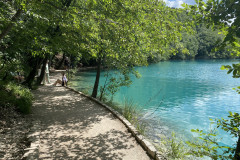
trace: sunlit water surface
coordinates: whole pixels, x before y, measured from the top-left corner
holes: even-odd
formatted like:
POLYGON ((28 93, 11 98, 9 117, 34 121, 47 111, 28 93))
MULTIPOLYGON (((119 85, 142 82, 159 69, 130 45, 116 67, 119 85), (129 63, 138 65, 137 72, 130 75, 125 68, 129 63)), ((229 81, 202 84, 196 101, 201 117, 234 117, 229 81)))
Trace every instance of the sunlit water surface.
MULTIPOLYGON (((199 129, 208 130, 210 127, 209 118, 213 119, 222 117, 227 119, 228 111, 236 112, 240 112, 240 95, 235 92, 232 88, 240 85, 239 79, 234 79, 231 74, 227 75, 226 71, 220 70, 221 65, 225 65, 240 62, 236 60, 200 60, 198 61, 169 61, 152 64, 147 67, 140 67, 136 68, 142 76, 141 79, 133 78, 133 84, 129 87, 122 87, 113 99, 117 102, 122 104, 125 100, 125 98, 132 99, 139 107, 144 116, 142 119, 153 126, 154 130, 149 132, 153 138, 160 133, 169 133, 173 131, 188 138, 191 134, 191 129, 199 129)), ((73 87, 80 91, 90 89, 94 84, 96 72, 92 71, 78 73, 73 82, 73 87)), ((228 134, 223 131, 219 131, 222 138, 221 143, 227 145, 232 145, 236 140, 232 138, 228 134)), ((100 83, 102 86, 105 79, 104 72, 101 73, 100 83)))

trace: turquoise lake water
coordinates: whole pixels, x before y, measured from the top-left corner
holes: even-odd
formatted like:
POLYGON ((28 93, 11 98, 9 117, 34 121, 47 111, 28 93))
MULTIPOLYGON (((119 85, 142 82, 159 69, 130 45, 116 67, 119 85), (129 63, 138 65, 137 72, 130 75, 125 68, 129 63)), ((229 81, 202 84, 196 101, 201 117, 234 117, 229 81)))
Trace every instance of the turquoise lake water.
MULTIPOLYGON (((153 136, 163 132, 168 134, 173 131, 186 137, 192 136, 191 129, 201 129, 208 130, 210 127, 209 122, 209 118, 213 119, 222 117, 227 119, 228 111, 240 112, 240 95, 235 92, 232 88, 240 85, 240 79, 234 79, 231 74, 227 75, 226 70, 220 70, 220 66, 240 62, 236 60, 200 60, 196 61, 169 61, 152 64, 147 67, 138 67, 136 68, 142 76, 141 79, 133 78, 133 84, 129 87, 122 87, 113 99, 119 103, 123 103, 125 98, 131 99, 138 104, 143 115, 142 119, 151 125, 154 130, 148 132, 153 136)), ((96 74, 93 70, 88 72, 79 72, 73 81, 73 87, 80 91, 90 89, 94 84, 95 76, 96 74)), ((220 131, 220 134, 222 138, 221 143, 231 145, 234 143, 235 139, 231 138, 227 133, 220 131)), ((101 74, 100 84, 103 84, 104 80, 104 71, 101 74)))

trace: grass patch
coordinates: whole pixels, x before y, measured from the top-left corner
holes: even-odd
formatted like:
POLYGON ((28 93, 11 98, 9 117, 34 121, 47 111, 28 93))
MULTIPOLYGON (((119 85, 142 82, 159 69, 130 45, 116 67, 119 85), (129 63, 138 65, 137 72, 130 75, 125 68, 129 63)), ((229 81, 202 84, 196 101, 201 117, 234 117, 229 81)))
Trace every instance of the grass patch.
POLYGON ((173 131, 171 135, 172 136, 159 135, 158 138, 157 142, 155 141, 154 145, 157 149, 161 155, 163 155, 166 159, 175 160, 196 160, 196 157, 195 157, 190 154, 189 153, 190 149, 189 147, 184 140, 180 137, 176 137, 175 133, 173 131))
POLYGON ((90 90, 86 88, 80 91, 82 92, 82 93, 86 95, 90 95, 89 91, 90 90))
MULTIPOLYGON (((158 136, 158 140, 155 140, 154 145, 162 156, 164 156, 165 159, 172 160, 210 160, 215 159, 213 160, 222 159, 220 160, 230 159, 220 155, 221 158, 216 157, 212 157, 206 154, 202 154, 202 152, 204 149, 204 143, 199 143, 201 145, 198 149, 197 146, 193 146, 189 145, 189 143, 192 143, 192 145, 197 142, 198 143, 199 142, 198 139, 200 137, 192 137, 190 141, 187 141, 183 138, 179 136, 176 136, 174 132, 172 132, 171 136, 160 135, 158 136)), ((208 149, 209 153, 211 152, 210 148, 209 150, 208 149)))
POLYGON ((111 101, 103 102, 105 103, 112 108, 117 111, 125 117, 130 123, 134 125, 137 130, 143 135, 144 135, 147 127, 146 123, 140 120, 141 114, 137 108, 138 108, 136 104, 134 104, 132 100, 130 100, 126 99, 123 106, 120 105, 111 101))
POLYGON ((1 94, 0 102, 0 106, 7 106, 9 105, 16 106, 18 110, 22 113, 26 114, 30 113, 32 104, 33 97, 29 89, 26 88, 18 84, 11 82, 10 83, 0 82, 0 96, 1 94))

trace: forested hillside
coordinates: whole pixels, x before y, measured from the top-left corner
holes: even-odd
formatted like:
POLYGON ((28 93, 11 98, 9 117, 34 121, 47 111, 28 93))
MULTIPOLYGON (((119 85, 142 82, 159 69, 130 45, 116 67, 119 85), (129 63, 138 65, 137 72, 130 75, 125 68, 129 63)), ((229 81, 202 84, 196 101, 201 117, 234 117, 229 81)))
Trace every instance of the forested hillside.
MULTIPOLYGON (((173 48, 174 48, 178 51, 177 52, 173 54, 169 53, 164 55, 158 54, 157 54, 153 57, 149 57, 149 61, 152 62, 157 62, 163 60, 180 60, 201 59, 224 59, 237 58, 237 57, 231 54, 231 49, 230 51, 231 46, 225 46, 227 47, 220 49, 222 50, 214 51, 214 49, 222 42, 223 42, 225 36, 223 35, 221 31, 217 29, 213 30, 213 26, 209 26, 209 24, 205 24, 204 22, 198 23, 194 22, 196 23, 191 24, 192 28, 192 29, 191 33, 185 31, 181 32, 182 36, 180 43, 176 44, 172 43, 168 48, 165 48, 167 52, 173 48), (183 47, 179 47, 179 45, 181 46, 183 47)), ((194 17, 192 15, 188 15, 187 13, 180 9, 176 9, 172 8, 173 10, 177 10, 178 20, 184 23, 184 22, 188 21, 194 17)))

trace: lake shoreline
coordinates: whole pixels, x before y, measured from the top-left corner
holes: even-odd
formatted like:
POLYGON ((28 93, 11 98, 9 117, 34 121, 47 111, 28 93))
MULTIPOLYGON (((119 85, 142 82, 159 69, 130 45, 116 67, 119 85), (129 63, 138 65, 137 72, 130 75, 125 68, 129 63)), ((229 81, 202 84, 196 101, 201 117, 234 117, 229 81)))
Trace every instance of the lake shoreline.
MULTIPOLYGON (((221 66, 238 62, 238 60, 207 60, 181 61, 177 61, 168 61, 155 64, 151 64, 147 67, 136 67, 143 76, 139 79, 133 78, 133 84, 129 87, 122 87, 115 97, 115 101, 119 103, 123 102, 124 97, 133 98, 134 102, 144 105, 152 97, 154 97, 145 109, 149 112, 155 112, 154 117, 161 120, 163 122, 169 123, 170 130, 174 128, 172 124, 178 128, 183 128, 187 133, 182 132, 182 134, 192 134, 190 129, 201 129, 205 130, 209 129, 209 118, 218 118, 222 117, 225 118, 230 110, 235 111, 239 101, 239 96, 231 89, 237 86, 236 85, 237 80, 232 78, 231 75, 227 75, 226 71, 220 70, 221 66), (160 105, 159 109, 155 111, 155 107, 160 105), (214 105, 216 109, 212 112, 214 105), (158 91, 161 94, 157 95, 158 91), (152 89, 150 85, 154 86, 152 89), (227 97, 233 97, 230 99, 227 97)), ((95 72, 89 71, 91 72, 85 71, 87 72, 82 72, 76 75, 76 80, 73 80, 73 86, 80 91, 84 90, 90 93, 95 80, 95 72)), ((230 141, 224 133, 223 141, 228 144, 232 144, 233 140, 230 141)), ((104 81, 104 69, 101 74, 100 86, 104 81)))
MULTIPOLYGON (((217 58, 213 59, 209 58, 196 58, 198 59, 194 58, 196 59, 177 59, 163 60, 156 62, 149 62, 149 65, 155 64, 163 62, 171 62, 178 61, 180 62, 184 61, 188 62, 187 61, 191 62, 192 61, 206 61, 204 60, 209 61, 238 61, 236 60, 240 61, 240 58, 231 58, 227 59, 217 58)), ((97 66, 95 65, 92 66, 80 67, 79 67, 76 69, 80 72, 89 71, 93 71, 97 70, 97 66)), ((102 66, 101 69, 106 69, 106 68, 102 66)), ((138 67, 137 65, 136 67, 138 67)))

